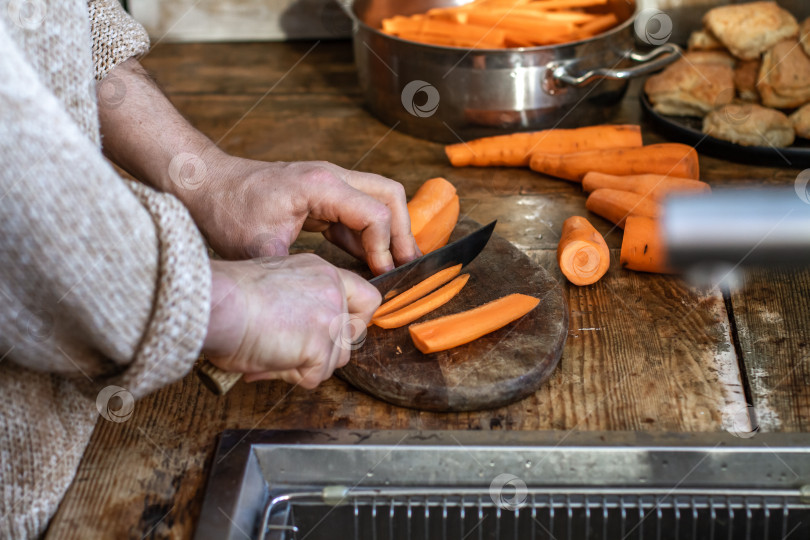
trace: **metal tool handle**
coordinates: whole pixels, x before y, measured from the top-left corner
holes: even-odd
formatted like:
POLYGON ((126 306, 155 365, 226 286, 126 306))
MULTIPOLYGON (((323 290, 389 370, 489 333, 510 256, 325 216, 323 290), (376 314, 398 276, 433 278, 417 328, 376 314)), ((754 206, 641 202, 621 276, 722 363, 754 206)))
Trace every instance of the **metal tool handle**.
POLYGON ((227 372, 215 366, 209 361, 203 357, 195 370, 202 383, 210 390, 217 395, 224 395, 242 378, 242 373, 231 372, 227 372))
POLYGON ((654 49, 646 54, 630 50, 625 56, 640 65, 622 69, 600 68, 591 70, 579 76, 571 75, 567 70, 571 62, 549 65, 553 78, 570 86, 584 86, 598 79, 624 80, 649 74, 659 70, 674 62, 683 54, 683 50, 677 44, 668 43, 654 49))

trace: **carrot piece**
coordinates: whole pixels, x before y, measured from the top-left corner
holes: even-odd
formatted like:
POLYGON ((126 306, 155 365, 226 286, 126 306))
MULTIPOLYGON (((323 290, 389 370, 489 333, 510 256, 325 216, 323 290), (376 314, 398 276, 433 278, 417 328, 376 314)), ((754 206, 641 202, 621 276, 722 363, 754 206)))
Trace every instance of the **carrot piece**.
POLYGON ((373 315, 372 319, 380 317, 398 310, 418 300, 438 287, 443 285, 457 276, 460 272, 462 265, 460 264, 439 271, 388 301, 381 305, 373 315))
POLYGON ((446 155, 454 167, 473 166, 528 166, 533 152, 564 153, 620 147, 642 147, 641 127, 637 125, 598 125, 572 129, 554 129, 481 138, 464 143, 453 144, 445 147, 446 155))
POLYGON ((584 24, 576 31, 576 39, 584 39, 601 33, 615 26, 619 23, 617 16, 613 13, 609 13, 598 17, 595 19, 584 24))
POLYGON ((449 283, 416 301, 394 312, 378 317, 372 319, 372 323, 382 328, 389 329, 398 328, 407 324, 435 310, 448 302, 458 294, 465 285, 469 278, 469 274, 464 274, 459 276, 449 283))
POLYGON ((603 6, 607 4, 609 0, 540 0, 531 4, 540 9, 557 9, 580 8, 588 7, 603 6))
POLYGON ((666 257, 666 250, 658 221, 644 216, 628 216, 623 237, 620 256, 620 263, 622 267, 632 270, 655 273, 673 273, 673 270, 668 267, 666 257))
POLYGON ((604 188, 628 191, 640 194, 661 202, 667 195, 676 192, 707 192, 711 191, 710 185, 702 181, 657 174, 647 174, 619 176, 592 171, 583 176, 582 187, 584 191, 589 192, 604 188))
POLYGON ((572 216, 563 223, 562 232, 557 251, 557 260, 562 272, 571 283, 580 286, 593 284, 599 280, 608 270, 610 263, 610 252, 604 239, 586 218, 579 216, 572 216))
POLYGON ((420 232, 414 235, 418 247, 423 254, 429 253, 446 245, 457 223, 460 211, 460 206, 459 197, 456 195, 420 232))
POLYGON ((580 181, 587 172, 594 171, 617 175, 628 175, 650 173, 660 174, 699 180, 698 154, 693 147, 678 143, 663 143, 635 148, 611 148, 563 154, 543 152, 535 152, 531 154, 530 167, 535 171, 573 181, 580 181))
POLYGON ((470 310, 409 326, 409 331, 415 346, 425 354, 446 350, 472 341, 501 328, 510 323, 524 316, 537 306, 539 299, 521 294, 511 294, 470 310))
POLYGON ((586 201, 586 209, 610 221, 620 227, 624 228, 626 218, 630 215, 639 215, 654 218, 659 217, 661 213, 660 206, 650 199, 637 193, 610 189, 598 189, 591 193, 586 201))
POLYGON ((438 177, 427 180, 421 185, 407 205, 411 223, 411 230, 414 235, 420 233, 423 229, 456 195, 456 188, 444 178, 438 177))

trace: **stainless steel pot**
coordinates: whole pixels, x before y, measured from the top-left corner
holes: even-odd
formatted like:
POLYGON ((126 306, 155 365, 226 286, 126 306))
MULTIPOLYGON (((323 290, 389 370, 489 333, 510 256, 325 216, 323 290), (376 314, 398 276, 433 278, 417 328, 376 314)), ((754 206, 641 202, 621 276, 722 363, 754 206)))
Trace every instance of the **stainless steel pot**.
POLYGON ((355 19, 353 41, 361 88, 371 112, 387 124, 412 135, 440 142, 451 142, 512 131, 585 125, 605 121, 626 89, 627 79, 655 71, 674 61, 681 52, 676 45, 667 43, 646 53, 637 52, 634 28, 635 0, 609 0, 608 8, 623 21, 618 27, 593 38, 561 45, 513 49, 475 50, 427 45, 399 39, 378 31, 382 19, 393 15, 419 13, 431 8, 463 4, 464 0, 355 0, 350 10, 355 19))

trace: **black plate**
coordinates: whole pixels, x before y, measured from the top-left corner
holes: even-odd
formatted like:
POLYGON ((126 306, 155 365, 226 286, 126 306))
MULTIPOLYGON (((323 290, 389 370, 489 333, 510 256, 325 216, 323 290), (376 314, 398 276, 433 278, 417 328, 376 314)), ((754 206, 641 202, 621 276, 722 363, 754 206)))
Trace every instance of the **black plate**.
POLYGON ((660 131, 668 137, 693 146, 701 153, 737 162, 747 163, 766 166, 777 166, 793 168, 803 168, 810 167, 810 141, 798 137, 792 146, 784 148, 778 148, 767 146, 744 146, 706 135, 702 131, 702 118, 694 117, 662 115, 654 110, 645 93, 641 92, 640 100, 644 111, 660 131))

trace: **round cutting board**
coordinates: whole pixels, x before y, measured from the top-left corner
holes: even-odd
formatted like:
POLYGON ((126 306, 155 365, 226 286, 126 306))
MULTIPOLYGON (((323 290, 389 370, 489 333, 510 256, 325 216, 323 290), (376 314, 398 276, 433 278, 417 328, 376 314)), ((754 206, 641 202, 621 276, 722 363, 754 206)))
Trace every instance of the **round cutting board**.
MULTIPOLYGON (((559 361, 568 330, 568 307, 561 287, 544 268, 536 264, 513 245, 495 233, 483 251, 461 272, 471 274, 463 290, 446 305, 414 322, 419 322, 470 309, 510 293, 523 293, 540 299, 540 304, 523 318, 468 344, 433 354, 423 354, 413 345, 407 326, 391 330, 370 326, 362 346, 352 352, 351 362, 335 374, 352 385, 376 397, 399 406, 436 411, 466 411, 498 407, 521 399, 535 392, 549 377, 559 361)), ((325 241, 315 253, 339 267, 350 269, 368 278, 372 277, 366 266, 325 241)), ((481 226, 469 219, 462 219, 450 239, 456 240, 481 226)))

